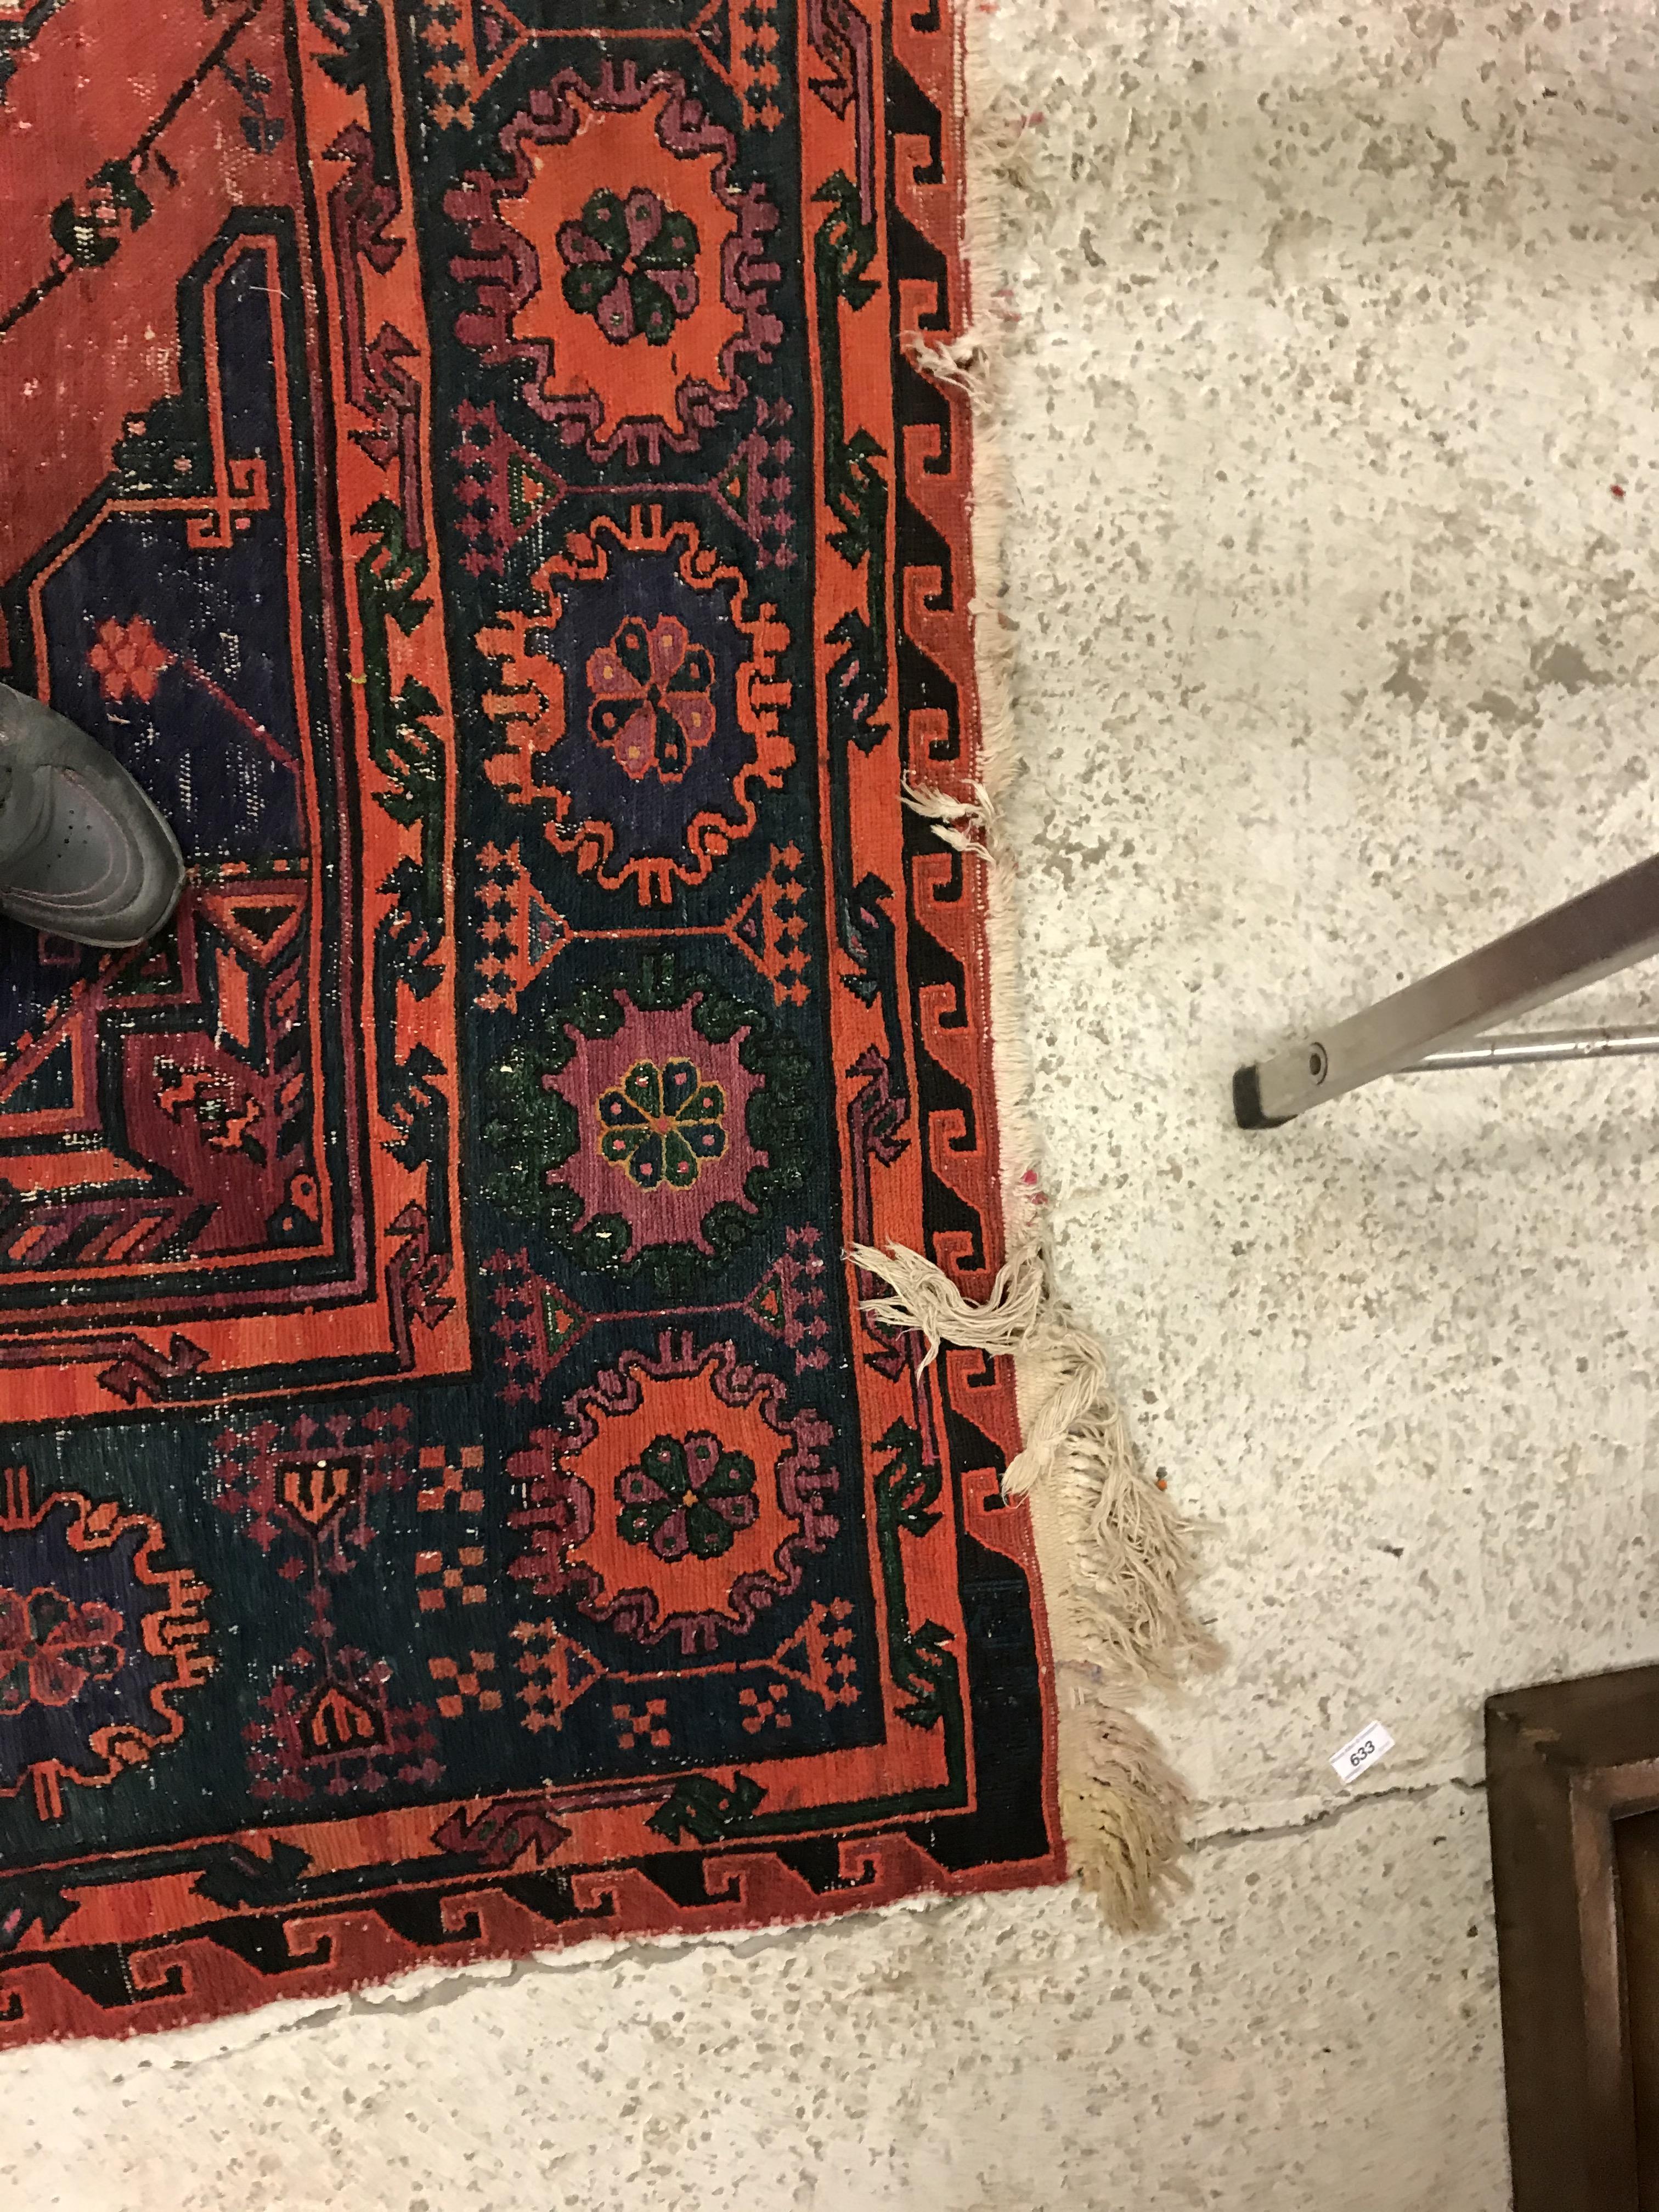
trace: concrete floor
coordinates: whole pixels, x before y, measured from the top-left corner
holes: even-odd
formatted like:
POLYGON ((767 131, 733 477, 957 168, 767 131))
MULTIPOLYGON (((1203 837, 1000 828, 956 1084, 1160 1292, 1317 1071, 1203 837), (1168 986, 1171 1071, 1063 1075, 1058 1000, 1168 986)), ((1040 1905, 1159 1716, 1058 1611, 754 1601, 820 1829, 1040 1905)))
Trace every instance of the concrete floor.
MULTIPOLYGON (((1401 1080, 1277 1135, 1237 1134, 1225 1094, 1234 1063, 1605 876, 1650 848, 1659 297, 1659 24, 1637 0, 1352 9, 1343 0, 1005 0, 977 18, 1019 133, 1010 160, 1006 284, 994 302, 1018 495, 1006 606, 1018 636, 1026 983, 1065 1278, 1109 1341, 1143 1447, 1210 1532, 1205 1600, 1231 1657, 1158 1723, 1201 1798, 1191 1893, 1159 1937, 1122 1944, 1066 1892, 854 1919, 809 1934, 566 1960, 131 2045, 27 2052, 0 2071, 0 2196, 37 2211, 687 2212, 760 2204, 914 2212, 1496 2212, 1508 2200, 1480 1745, 1480 1701, 1497 1686, 1654 1658, 1656 1074, 1645 1066, 1401 1080), (1354 1793, 1338 1791, 1326 1755, 1375 1714, 1399 1747, 1354 1793)), ((1651 1016, 1659 1000, 1638 976, 1595 1002, 1651 1016)))

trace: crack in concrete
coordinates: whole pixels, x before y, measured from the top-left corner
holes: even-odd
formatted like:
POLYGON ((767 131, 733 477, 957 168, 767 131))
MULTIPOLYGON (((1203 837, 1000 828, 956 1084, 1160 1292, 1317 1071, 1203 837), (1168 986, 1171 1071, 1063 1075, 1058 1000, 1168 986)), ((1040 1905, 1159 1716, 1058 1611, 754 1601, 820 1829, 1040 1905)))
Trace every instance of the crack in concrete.
POLYGON ((1221 1830, 1193 1839, 1188 1847, 1195 1852, 1210 1849, 1228 1849, 1259 1842, 1301 1835, 1310 1830, 1328 1826, 1363 1808, 1385 1802, 1425 1797, 1445 1790, 1457 1790, 1471 1795, 1485 1795, 1486 1781, 1450 1775, 1357 1794, 1322 1806, 1302 1820, 1253 1826, 1243 1826, 1221 1830))

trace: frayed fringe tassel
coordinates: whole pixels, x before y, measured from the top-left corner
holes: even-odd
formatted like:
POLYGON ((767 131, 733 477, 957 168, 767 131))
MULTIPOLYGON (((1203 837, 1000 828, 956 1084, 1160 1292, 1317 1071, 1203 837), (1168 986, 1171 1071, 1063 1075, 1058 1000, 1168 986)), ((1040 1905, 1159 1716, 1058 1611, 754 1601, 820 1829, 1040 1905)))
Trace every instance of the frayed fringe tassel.
POLYGON ((1194 1571, 1188 1531, 1168 1498, 1137 1468, 1097 1339, 1073 1322, 1053 1285, 1048 1253, 1039 1236, 1027 1232, 996 1276, 984 1304, 974 1305, 931 1261, 907 1248, 853 1247, 848 1258, 889 1286, 889 1294, 862 1302, 876 1321, 927 1337, 926 1364, 946 1344, 1016 1359, 1024 1443, 1003 1477, 1005 1496, 1033 1494, 1060 1697, 1060 1787, 1073 1863, 1115 1928, 1152 1925, 1167 1891, 1185 1882, 1177 1864, 1188 1799, 1146 1730, 1116 1702, 1128 1686, 1171 1684, 1182 1665, 1214 1663, 1215 1646, 1188 1601, 1194 1571))
POLYGON ((942 790, 914 783, 907 775, 901 781, 902 805, 932 823, 940 841, 955 850, 976 856, 990 865, 1001 857, 992 844, 996 834, 995 817, 990 796, 983 784, 975 784, 972 801, 963 801, 942 790))
POLYGON ((963 392, 977 409, 987 404, 990 395, 987 368, 987 346, 975 329, 969 327, 956 337, 933 342, 919 332, 910 334, 906 346, 917 368, 938 383, 963 392))
POLYGON ((1187 1792, 1141 1723, 1106 1701, 1090 1698, 1070 1702, 1063 1681, 1059 1724, 1060 1812, 1073 1869, 1098 1901, 1104 1918, 1118 1933, 1133 1934, 1156 1924, 1168 1896, 1191 1885, 1180 1863, 1185 1823, 1192 1808, 1187 1792))
MULTIPOLYGON (((1169 1502, 1137 1469, 1095 1340, 1073 1326, 1054 1290, 1046 1252, 1010 1178, 1009 1261, 984 1308, 971 1307, 945 1277, 915 1253, 856 1253, 859 1263, 892 1287, 876 1309, 928 1334, 930 1358, 940 1341, 1015 1352, 1024 1448, 1007 1471, 1006 1489, 1026 1496, 1039 1561, 1057 1680, 1060 1806, 1070 1863, 1120 1930, 1153 1925, 1168 1893, 1186 1884, 1178 1863, 1189 1801, 1145 1727, 1121 1707, 1126 1687, 1170 1680, 1181 1661, 1213 1662, 1215 1648, 1188 1608, 1189 1538, 1169 1502)), ((905 804, 933 822, 942 842, 984 864, 993 1052, 1003 1157, 1023 1163, 1037 1157, 1019 1014, 1014 872, 997 820, 1019 759, 1013 711, 1016 632, 1003 604, 1000 541, 1018 494, 996 431, 1002 223, 1010 195, 1029 187, 1022 140, 1029 120, 983 59, 980 15, 969 10, 955 106, 965 128, 968 156, 963 228, 969 323, 957 337, 911 337, 908 349, 920 372, 966 398, 975 421, 971 520, 973 624, 980 726, 970 797, 906 786, 905 804)))
POLYGON ((1018 1361, 1024 1447, 1009 1463, 1001 1483, 1005 1497, 1019 1498, 1055 1470, 1087 1501, 1083 1560, 1091 1643, 1109 1674, 1120 1680, 1168 1681, 1176 1661, 1194 1657, 1209 1644, 1185 1601, 1192 1572, 1187 1531, 1171 1503, 1138 1469, 1108 1378, 1105 1354, 1097 1338, 1072 1322, 1053 1287, 1047 1252, 1034 1236, 999 1270, 984 1304, 973 1305, 932 1261, 906 1247, 852 1247, 848 1255, 854 1265, 890 1285, 890 1293, 861 1302, 874 1320, 895 1329, 915 1329, 928 1340, 923 1364, 931 1363, 943 1343, 1018 1361))

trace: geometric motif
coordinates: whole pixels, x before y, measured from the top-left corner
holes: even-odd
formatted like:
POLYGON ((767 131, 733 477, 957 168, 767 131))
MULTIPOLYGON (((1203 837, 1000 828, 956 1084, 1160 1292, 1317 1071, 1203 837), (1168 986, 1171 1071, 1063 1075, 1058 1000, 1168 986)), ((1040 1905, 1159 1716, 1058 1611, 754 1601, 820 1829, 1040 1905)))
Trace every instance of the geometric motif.
POLYGON ((855 1701, 857 1663, 854 1653, 854 1637, 850 1623, 854 1608, 842 1598, 828 1604, 816 1603, 810 1610, 798 1636, 789 1639, 771 1656, 770 1669, 813 1692, 826 1705, 849 1705, 855 1701))
POLYGON ((479 652, 501 663, 500 675, 481 702, 501 744, 485 770, 511 805, 544 810, 547 840, 608 890, 632 884, 641 907, 672 902, 677 884, 696 885, 756 824, 759 794, 781 788, 796 753, 777 720, 793 695, 776 671, 790 635, 769 602, 746 617, 749 586, 740 569, 703 549, 697 524, 635 506, 625 528, 605 514, 535 570, 527 611, 513 611, 477 635, 479 652))
POLYGON ((416 1553, 416 1601, 422 1612, 442 1611, 452 1600, 463 1607, 486 1603, 489 1593, 483 1581, 469 1579, 483 1567, 486 1555, 483 1546, 460 1546, 452 1558, 441 1551, 422 1551, 416 1553))
MULTIPOLYGON (((592 1328, 595 1318, 531 1267, 526 1249, 514 1254, 498 1250, 485 1261, 486 1272, 495 1279, 489 1297, 495 1314, 491 1324, 503 1376, 501 1400, 509 1405, 538 1398, 547 1377, 592 1328)), ((744 1318, 791 1352, 797 1376, 823 1370, 829 1365, 830 1323, 825 1316, 825 1263, 821 1255, 821 1232, 811 1224, 786 1227, 783 1249, 745 1295, 699 1307, 705 1316, 725 1313, 744 1318)))
POLYGON ((823 1455, 831 1431, 811 1408, 790 1413, 781 1382, 741 1361, 732 1343, 697 1346, 690 1334, 663 1333, 654 1355, 632 1351, 567 1403, 568 1433, 539 1429, 508 1462, 509 1475, 526 1486, 526 1504, 508 1522, 530 1538, 511 1567, 541 1597, 573 1596, 584 1613, 647 1645, 675 1637, 684 1654, 714 1650, 723 1632, 749 1628, 759 1613, 799 1587, 804 1558, 825 1547, 839 1525, 827 1506, 841 1480, 823 1455))
POLYGON ((0 242, 0 667, 108 745, 175 823, 190 878, 175 920, 146 946, 105 952, 14 930, 0 959, 0 1406, 21 1463, 0 1485, 0 2043, 195 2020, 281 1996, 326 1996, 423 1960, 775 1920, 1060 1876, 1046 1650, 1028 1516, 998 1491, 1020 1431, 1008 1365, 872 1323, 848 1244, 907 1245, 982 1300, 1004 1256, 982 867, 902 807, 905 776, 968 792, 980 775, 969 403, 916 364, 963 329, 958 33, 951 8, 872 13, 845 0, 340 0, 144 10, 143 52, 97 0, 33 0, 8 32, 0 188, 18 217, 0 242))
POLYGON ((443 1446, 425 1446, 419 1454, 418 1468, 422 1481, 416 1502, 421 1513, 443 1510, 453 1505, 463 1515, 476 1516, 483 1510, 484 1493, 479 1483, 485 1460, 482 1445, 462 1446, 457 1465, 443 1446))
POLYGON ((154 1520, 111 1502, 59 1492, 34 1504, 27 1468, 13 1466, 0 1477, 0 1796, 13 1797, 28 1784, 35 1815, 43 1823, 63 1817, 64 1783, 91 1788, 110 1784, 180 1739, 186 1722, 173 1701, 207 1680, 215 1662, 206 1646, 208 1589, 190 1570, 162 1565, 163 1532, 154 1520))
MULTIPOLYGON (((432 94, 432 117, 438 127, 472 122, 475 105, 532 41, 558 35, 558 29, 532 27, 504 0, 475 0, 472 8, 460 10, 444 0, 422 0, 422 47, 430 57, 424 73, 432 94)), ((742 102, 742 119, 769 132, 783 124, 777 0, 696 0, 681 25, 667 20, 653 27, 655 35, 665 46, 678 40, 695 46, 698 60, 742 102)), ((845 23, 850 12, 824 11, 845 23)), ((37 0, 37 6, 48 9, 59 0, 37 0)), ((852 16, 864 31, 867 50, 867 25, 852 16)))
MULTIPOLYGON (((464 400, 455 409, 456 441, 451 456, 458 471, 457 498, 466 510, 457 528, 465 545, 460 566, 474 577, 506 575, 507 554, 521 540, 528 539, 539 555, 550 544, 553 516, 580 489, 566 475, 503 428, 496 405, 464 400)), ((794 559, 788 464, 796 448, 787 433, 793 412, 788 400, 756 398, 753 427, 736 439, 708 476, 696 478, 685 488, 705 495, 745 535, 758 568, 790 566, 794 559)))
POLYGON ((618 983, 576 994, 542 1030, 515 1043, 485 1078, 485 1138, 497 1162, 486 1181, 492 1195, 514 1216, 534 1220, 584 1267, 613 1276, 642 1269, 662 1285, 690 1281, 711 1257, 726 1258, 751 1239, 803 1178, 799 1140, 806 1109, 806 1067, 797 1048, 757 1010, 725 993, 707 974, 684 974, 667 952, 618 983))
MULTIPOLYGON (((380 884, 395 859, 367 829, 360 865, 338 866, 364 764, 343 729, 325 627, 313 458, 317 392, 282 301, 301 283, 290 225, 235 223, 164 287, 177 301, 178 358, 100 425, 102 482, 80 512, 55 516, 7 588, 12 635, 42 692, 108 744, 155 791, 194 865, 175 925, 150 945, 103 955, 46 939, 8 951, 0 995, 0 1308, 9 1339, 0 1370, 0 1404, 15 1419, 189 1400, 274 1383, 307 1332, 248 1328, 248 1316, 331 1311, 344 1378, 463 1364, 465 1329, 441 1326, 455 1304, 409 1297, 409 1267, 367 1246, 371 1189, 385 1230, 411 1204, 423 1216, 437 1274, 449 1271, 441 1236, 455 1172, 442 1127, 447 1051, 434 1029, 419 1082, 397 1080, 401 1000, 392 936, 381 938, 381 995, 390 1029, 382 1103, 410 1116, 389 1146, 357 1110, 365 1078, 363 1029, 348 1018, 380 884)), ((436 768, 448 740, 435 689, 423 732, 436 768)), ((430 1012, 441 1019, 453 986, 434 975, 430 1012)), ((123 243, 96 264, 119 286, 123 243)), ((290 153, 287 134, 260 161, 290 153)))
MULTIPOLYGON (((520 998, 562 953, 586 940, 615 943, 625 932, 578 930, 551 907, 530 878, 516 841, 503 851, 489 843, 477 854, 480 880, 476 896, 488 915, 477 930, 484 948, 475 963, 482 988, 474 1003, 483 1012, 517 1012, 520 998)), ((768 868, 732 914, 719 921, 681 926, 658 936, 720 938, 733 947, 771 985, 775 1004, 805 1006, 811 963, 802 854, 793 845, 771 848, 768 868)))
POLYGON ((788 1692, 787 1683, 775 1682, 768 1685, 764 1692, 748 1685, 739 1693, 739 1705, 743 1709, 740 1724, 747 1733, 757 1734, 770 1721, 785 1731, 791 1726, 791 1720, 787 1704, 788 1692))
POLYGON ((638 1712, 626 1704, 617 1704, 611 1708, 612 1718, 617 1728, 618 1748, 626 1752, 643 1744, 653 1749, 667 1749, 673 1741, 667 1723, 667 1702, 664 1698, 647 1699, 638 1712))
POLYGON ((301 1646, 277 1673, 246 1730, 250 1795, 256 1802, 295 1804, 381 1794, 396 1785, 431 1789, 442 1774, 427 1706, 398 1703, 392 1692, 393 1668, 355 1647, 332 1644, 325 1651, 301 1646))
POLYGON ((617 69, 606 60, 597 88, 568 69, 540 85, 499 136, 507 173, 475 168, 446 201, 446 212, 470 240, 453 272, 477 297, 458 318, 455 334, 490 367, 514 369, 524 403, 598 461, 621 453, 629 463, 659 466, 665 450, 689 453, 720 414, 737 410, 748 393, 738 363, 769 361, 784 330, 766 303, 782 273, 764 246, 779 218, 761 183, 735 185, 736 138, 704 112, 672 71, 641 78, 631 61, 617 69))
POLYGON ((516 1623, 512 1634, 522 1650, 514 1666, 526 1680, 517 1698, 527 1708, 521 1723, 533 1735, 546 1728, 561 1729, 567 1711, 604 1676, 605 1668, 589 1650, 562 1632, 556 1620, 516 1623))
POLYGON ((441 1689, 434 1701, 440 1717, 452 1720, 462 1717, 470 1703, 483 1714, 498 1711, 501 1705, 501 1694, 489 1680, 496 1668, 494 1653, 471 1651, 465 1664, 447 1656, 434 1656, 428 1661, 428 1671, 434 1684, 451 1684, 449 1690, 441 1689))
POLYGON ((369 1408, 361 1415, 345 1411, 329 1412, 320 1422, 303 1413, 289 1429, 269 1419, 226 1431, 216 1439, 218 1458, 214 1478, 215 1499, 222 1510, 236 1516, 262 1552, 283 1560, 280 1571, 296 1579, 307 1570, 342 1576, 376 1537, 376 1520, 371 1510, 377 1495, 402 1488, 411 1476, 405 1408, 369 1408))

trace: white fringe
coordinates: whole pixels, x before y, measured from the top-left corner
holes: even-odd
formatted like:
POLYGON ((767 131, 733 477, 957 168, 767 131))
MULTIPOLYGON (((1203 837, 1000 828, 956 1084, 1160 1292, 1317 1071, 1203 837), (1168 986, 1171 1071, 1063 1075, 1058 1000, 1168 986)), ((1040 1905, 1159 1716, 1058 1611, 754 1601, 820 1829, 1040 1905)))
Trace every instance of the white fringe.
POLYGON ((889 1286, 889 1293, 862 1301, 873 1320, 926 1336, 925 1367, 945 1344, 1014 1359, 1020 1386, 1023 1448, 1007 1465, 1002 1491, 1009 1498, 1033 1498, 1050 1628, 1058 1662, 1061 1808, 1073 1863, 1114 1926, 1127 1929, 1152 1924, 1163 1894, 1184 1881, 1177 1864, 1188 1799, 1144 1727, 1121 1707, 1125 1689, 1173 1683, 1182 1663, 1212 1664, 1215 1647, 1188 1601, 1194 1571, 1188 1532, 1167 1498, 1137 1467, 1097 1338, 1075 1323, 1054 1286, 1046 1243, 1032 1228, 999 1271, 985 1303, 974 1305, 932 1261, 906 1247, 852 1247, 847 1258, 889 1286))
POLYGON ((916 367, 937 382, 965 393, 976 408, 985 404, 989 394, 984 368, 988 349, 978 331, 970 327, 956 337, 934 342, 919 332, 911 334, 907 348, 916 367))
POLYGON ((985 1303, 973 1305, 932 1261, 904 1246, 850 1248, 847 1258, 890 1286, 890 1293, 861 1301, 872 1318, 893 1329, 919 1331, 927 1340, 922 1366, 932 1364, 943 1343, 1017 1360, 1022 1384, 1023 1448, 1008 1464, 1001 1484, 1004 1497, 1018 1499, 1055 1471, 1081 1488, 1088 1501, 1085 1569, 1092 1602, 1095 1655, 1118 1680, 1170 1680, 1174 1662, 1208 1644, 1185 1603, 1191 1568, 1187 1533, 1170 1501, 1137 1468, 1099 1340, 1072 1320, 1054 1285, 1046 1244, 1032 1232, 998 1272, 985 1303))
POLYGON ((1016 631, 1002 605, 1001 539, 1015 492, 996 433, 1000 233, 1006 196, 1022 188, 1024 122, 978 61, 978 11, 968 9, 962 105, 968 128, 964 230, 971 296, 967 326, 954 338, 912 337, 909 351, 922 373, 967 398, 975 420, 972 532, 975 640, 981 743, 969 797, 906 783, 905 805, 932 821, 943 842, 985 866, 992 1042, 1005 1182, 1008 1258, 983 1306, 975 1307, 925 1257, 902 1249, 850 1255, 890 1289, 870 1305, 878 1318, 923 1331, 933 1358, 940 1343, 965 1345, 1014 1358, 1024 1444, 1005 1474, 1005 1494, 1024 1498, 1032 1517, 1059 1692, 1059 1792, 1069 1858, 1113 1926, 1127 1931, 1156 1923, 1163 1899, 1186 1882, 1179 1863, 1189 1800, 1143 1724, 1123 1709, 1123 1696, 1141 1686, 1170 1684, 1183 1665, 1214 1663, 1215 1644, 1190 1610, 1191 1534, 1162 1491, 1137 1468, 1097 1339, 1075 1323, 1057 1292, 1036 1211, 1039 1145, 1028 1101, 1030 1076, 1020 1017, 1014 874, 999 813, 1019 763, 1012 705, 1016 631))
POLYGON ((1001 856, 992 845, 996 823, 989 795, 983 783, 975 783, 972 801, 962 800, 938 788, 915 784, 907 775, 902 780, 902 802, 911 811, 933 822, 941 842, 956 850, 978 857, 989 864, 1001 856), (967 830, 956 825, 968 823, 967 830))

